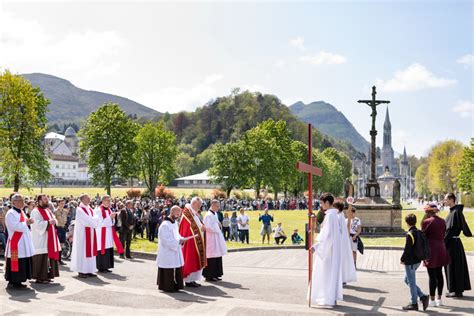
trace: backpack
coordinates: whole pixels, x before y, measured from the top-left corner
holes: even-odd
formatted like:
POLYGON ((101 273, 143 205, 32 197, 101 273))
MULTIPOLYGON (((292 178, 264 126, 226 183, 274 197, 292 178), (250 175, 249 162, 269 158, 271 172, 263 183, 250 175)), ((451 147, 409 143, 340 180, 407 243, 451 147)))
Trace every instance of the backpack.
POLYGON ((430 257, 430 250, 428 241, 425 234, 421 231, 417 229, 417 234, 416 243, 414 237, 412 233, 408 231, 408 234, 411 238, 414 245, 414 253, 416 258, 423 261, 424 260, 428 260, 430 257))

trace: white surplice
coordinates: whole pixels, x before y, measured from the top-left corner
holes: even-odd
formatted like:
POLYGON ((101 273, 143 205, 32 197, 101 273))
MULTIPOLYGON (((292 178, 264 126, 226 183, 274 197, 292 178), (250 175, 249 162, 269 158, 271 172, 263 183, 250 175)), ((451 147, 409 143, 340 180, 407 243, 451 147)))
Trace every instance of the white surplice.
POLYGON ((5 218, 5 222, 8 233, 8 238, 7 245, 5 253, 5 258, 11 258, 11 252, 10 247, 11 239, 15 232, 21 232, 23 233, 18 243, 18 258, 26 258, 34 256, 35 253, 30 230, 26 222, 27 219, 25 214, 25 221, 20 223, 20 213, 12 208, 6 214, 5 218))
POLYGON ((90 227, 90 234, 91 246, 93 250, 94 235, 95 229, 99 223, 99 217, 92 209, 92 208, 81 203, 76 212, 74 232, 71 261, 71 270, 77 272, 86 274, 89 273, 94 273, 97 271, 96 264, 96 257, 92 256, 88 258, 86 256, 86 227, 90 227), (82 208, 86 208, 88 212, 93 214, 93 216, 87 214, 82 208))
MULTIPOLYGON (((31 225, 31 229, 32 239, 35 251, 35 255, 42 254, 47 254, 48 252, 48 220, 45 220, 38 209, 36 207, 31 213, 31 218, 35 221, 31 225)), ((55 215, 48 209, 44 209, 52 219, 56 220, 55 215)), ((58 243, 54 245, 59 245, 59 241, 58 243)), ((57 249, 58 252, 61 249, 57 249)))
POLYGON ((336 301, 343 299, 342 290, 341 248, 341 239, 342 229, 337 215, 338 210, 334 209, 330 209, 325 212, 325 216, 321 228, 320 234, 317 236, 316 243, 313 247, 315 251, 313 257, 312 283, 311 298, 312 303, 318 305, 335 305, 336 301))
POLYGON ((105 213, 106 217, 104 219, 102 216, 102 210, 100 206, 94 210, 94 212, 98 218, 98 224, 96 229, 97 243, 97 248, 99 252, 103 248, 101 247, 102 243, 102 227, 106 227, 105 249, 112 248, 114 247, 114 242, 112 228, 114 224, 114 219, 111 218, 109 212, 105 208, 105 213))
POLYGON ((352 239, 349 234, 347 227, 347 223, 343 211, 338 214, 339 223, 341 227, 342 232, 341 239, 341 255, 342 281, 343 283, 356 282, 357 280, 355 265, 354 263, 352 249, 351 245, 352 239))
POLYGON ((184 260, 183 253, 181 248, 180 241, 182 238, 179 233, 179 227, 177 222, 173 222, 168 218, 166 218, 159 227, 158 236, 158 247, 157 254, 156 263, 159 268, 181 268, 184 264, 184 260))
POLYGON ((219 225, 219 221, 216 214, 209 210, 204 218, 204 224, 206 228, 206 258, 217 258, 221 257, 227 253, 227 249, 224 237, 219 225))

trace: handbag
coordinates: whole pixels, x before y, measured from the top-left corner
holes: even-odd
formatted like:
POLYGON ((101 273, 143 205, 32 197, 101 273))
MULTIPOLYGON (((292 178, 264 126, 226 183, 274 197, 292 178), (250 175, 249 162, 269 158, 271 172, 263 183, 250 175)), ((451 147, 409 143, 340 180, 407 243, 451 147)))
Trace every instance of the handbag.
POLYGON ((364 245, 360 237, 358 235, 357 237, 357 248, 359 252, 363 255, 364 251, 364 245))

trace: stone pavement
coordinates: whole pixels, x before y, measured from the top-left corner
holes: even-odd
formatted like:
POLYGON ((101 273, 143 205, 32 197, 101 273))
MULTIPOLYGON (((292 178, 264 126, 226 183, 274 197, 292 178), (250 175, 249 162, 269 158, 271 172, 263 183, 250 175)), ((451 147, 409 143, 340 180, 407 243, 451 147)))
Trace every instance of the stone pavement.
MULTIPOLYGON (((401 252, 397 250, 366 250, 366 254, 359 259, 358 281, 344 288, 344 300, 334 309, 326 309, 308 308, 306 298, 307 282, 307 253, 300 249, 271 250, 236 252, 228 254, 224 260, 224 281, 212 283, 203 282, 201 288, 187 290, 181 293, 167 294, 158 291, 156 285, 156 269, 154 261, 142 259, 135 259, 130 261, 118 260, 114 273, 101 275, 93 279, 79 279, 65 266, 57 285, 42 285, 32 284, 28 290, 12 291, 5 289, 6 283, 1 275, 0 283, 0 313, 9 315, 24 314, 81 314, 166 315, 298 315, 349 314, 357 315, 378 314, 404 314, 400 307, 408 302, 408 289, 404 283, 402 267, 398 264, 401 252)), ((474 315, 474 292, 469 290, 463 300, 444 299, 445 307, 428 309, 429 314, 446 315, 474 315)), ((420 287, 427 292, 428 282, 426 270, 422 267, 417 275, 420 287)), ((474 281, 474 256, 469 254, 468 258, 472 281, 474 281)), ((3 264, 0 268, 0 274, 3 274, 3 264)))

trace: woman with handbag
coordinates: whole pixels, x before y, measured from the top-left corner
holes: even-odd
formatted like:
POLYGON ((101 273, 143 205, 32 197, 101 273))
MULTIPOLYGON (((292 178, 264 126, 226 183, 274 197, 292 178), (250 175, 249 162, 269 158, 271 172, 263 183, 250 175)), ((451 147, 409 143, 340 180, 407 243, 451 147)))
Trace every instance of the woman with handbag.
POLYGON ((347 214, 348 217, 346 221, 347 221, 348 227, 350 233, 351 241, 351 245, 353 254, 354 264, 356 266, 358 246, 359 236, 360 235, 362 231, 362 227, 361 220, 357 217, 356 216, 356 208, 351 204, 349 204, 347 214))

